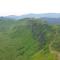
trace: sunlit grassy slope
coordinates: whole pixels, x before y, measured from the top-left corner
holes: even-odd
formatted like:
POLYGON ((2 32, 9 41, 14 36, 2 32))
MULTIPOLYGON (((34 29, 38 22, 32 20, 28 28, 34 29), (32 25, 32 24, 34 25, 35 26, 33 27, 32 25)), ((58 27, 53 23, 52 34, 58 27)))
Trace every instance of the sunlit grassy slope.
MULTIPOLYGON (((13 23, 12 27, 10 24, 9 27, 10 29, 6 32, 2 31, 1 33, 0 31, 0 60, 29 60, 31 55, 35 53, 37 50, 38 52, 38 41, 33 39, 31 29, 28 24, 27 21, 19 21, 15 23, 13 23)), ((9 25, 6 26, 4 21, 4 27, 7 27, 9 25)), ((8 24, 10 23, 9 21, 8 24)), ((12 24, 12 23, 11 22, 11 24, 12 24)))
POLYGON ((48 47, 46 50, 42 49, 42 50, 38 52, 33 55, 31 60, 57 60, 56 54, 52 53, 50 53, 50 50, 49 52, 48 47))
POLYGON ((49 47, 49 45, 51 42, 52 41, 56 38, 54 37, 55 33, 54 30, 57 31, 55 29, 51 29, 54 28, 50 25, 46 23, 48 22, 43 22, 39 20, 41 19, 30 19, 26 18, 28 19, 16 20, 18 21, 14 20, 16 21, 12 20, 0 20, 0 60, 58 60, 56 58, 56 54, 50 52, 49 47))

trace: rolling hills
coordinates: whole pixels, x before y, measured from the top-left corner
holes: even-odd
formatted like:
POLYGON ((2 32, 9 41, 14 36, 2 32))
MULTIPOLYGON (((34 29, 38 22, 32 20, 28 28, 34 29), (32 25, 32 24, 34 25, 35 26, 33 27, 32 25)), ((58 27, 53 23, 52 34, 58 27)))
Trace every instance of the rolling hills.
POLYGON ((0 60, 58 60, 57 58, 57 54, 53 53, 50 52, 53 51, 59 51, 60 53, 60 46, 59 48, 60 44, 60 42, 59 44, 60 40, 60 25, 58 24, 56 25, 55 23, 53 24, 48 23, 48 21, 43 19, 33 18, 27 18, 15 20, 13 19, 1 18, 0 21, 0 60), (50 50, 49 46, 51 47, 51 50, 50 50), (51 43, 52 42, 52 45, 51 43), (50 45, 51 44, 51 46, 50 45))

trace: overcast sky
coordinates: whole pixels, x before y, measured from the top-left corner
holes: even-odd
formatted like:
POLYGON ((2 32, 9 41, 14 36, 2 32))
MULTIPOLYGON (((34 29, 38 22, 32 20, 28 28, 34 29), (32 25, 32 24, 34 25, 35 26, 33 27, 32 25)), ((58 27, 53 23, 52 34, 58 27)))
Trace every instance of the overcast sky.
POLYGON ((38 13, 36 14, 41 13, 60 13, 60 0, 0 0, 0 16, 13 15, 21 15, 31 13, 38 13))

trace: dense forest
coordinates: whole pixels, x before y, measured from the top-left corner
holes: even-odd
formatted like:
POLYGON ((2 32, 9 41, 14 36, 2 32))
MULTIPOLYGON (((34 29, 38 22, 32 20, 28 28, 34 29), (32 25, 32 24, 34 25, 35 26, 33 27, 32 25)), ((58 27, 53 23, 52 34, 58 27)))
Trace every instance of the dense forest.
POLYGON ((0 19, 0 60, 59 60, 60 58, 60 24, 51 24, 46 21, 42 19, 29 18, 26 18, 17 20, 9 19, 0 19))

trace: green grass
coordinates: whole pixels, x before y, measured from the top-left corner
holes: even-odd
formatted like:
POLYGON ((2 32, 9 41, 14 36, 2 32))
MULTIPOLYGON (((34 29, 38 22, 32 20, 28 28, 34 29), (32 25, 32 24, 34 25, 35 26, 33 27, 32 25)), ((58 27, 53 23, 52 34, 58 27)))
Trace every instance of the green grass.
MULTIPOLYGON (((56 55, 52 53, 50 53, 49 48, 48 46, 51 41, 54 41, 52 40, 56 38, 55 37, 51 37, 55 35, 54 31, 53 33, 52 30, 55 31, 56 30, 55 25, 53 29, 52 25, 50 28, 48 24, 43 24, 46 23, 39 20, 32 20, 34 21, 26 19, 23 19, 21 20, 16 21, 12 20, 8 21, 7 19, 6 21, 2 20, 0 22, 0 60, 56 60, 56 55), (32 28, 33 26, 33 30, 32 32, 32 28), (51 28, 51 32, 50 30, 51 28)), ((57 29, 58 31, 58 28, 57 29)))
POLYGON ((26 23, 28 22, 26 21, 21 21, 21 22, 17 24, 16 22, 15 26, 13 25, 12 27, 14 28, 12 28, 6 32, 0 32, 0 56, 1 56, 0 60, 26 60, 30 59, 30 56, 35 53, 38 49, 38 41, 37 41, 33 39, 31 30, 26 23), (20 23, 21 23, 21 24, 20 25, 20 23), (24 25, 23 26, 23 24, 24 24, 24 25))
POLYGON ((42 51, 40 51, 33 55, 31 60, 56 60, 56 55, 47 51, 45 54, 43 49, 42 51))

